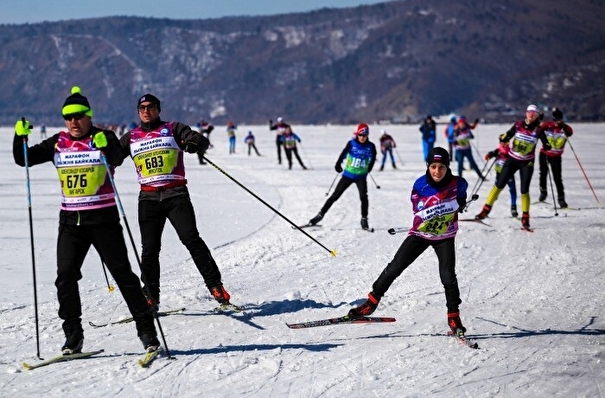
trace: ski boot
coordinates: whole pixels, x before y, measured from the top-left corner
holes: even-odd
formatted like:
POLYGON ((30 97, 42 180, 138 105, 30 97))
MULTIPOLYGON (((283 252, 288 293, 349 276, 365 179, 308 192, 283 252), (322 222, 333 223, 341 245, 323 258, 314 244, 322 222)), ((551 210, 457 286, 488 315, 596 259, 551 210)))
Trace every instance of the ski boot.
POLYGON ((143 344, 144 348, 146 352, 153 352, 158 350, 160 346, 160 343, 156 335, 150 334, 141 334, 140 339, 143 344))
POLYGON ((528 212, 523 212, 522 217, 522 224, 523 228, 528 229, 530 228, 530 223, 529 221, 530 217, 528 212))
POLYGON ((322 212, 319 212, 316 216, 312 218, 309 222, 310 225, 315 225, 323 219, 324 215, 322 212))
POLYGON ((369 226, 367 217, 362 217, 361 220, 361 226, 363 230, 369 230, 369 226))
POLYGON ((448 324, 450 328, 453 335, 460 336, 464 336, 466 329, 462 324, 460 317, 459 311, 455 311, 449 312, 449 310, 447 316, 448 320, 448 324))
POLYGON ((547 196, 547 190, 545 189, 540 188, 540 192, 539 199, 538 197, 539 202, 544 202, 546 200, 547 196))
POLYGON ((511 216, 515 218, 519 217, 518 216, 518 213, 516 205, 511 205, 511 216))
POLYGON ((371 291, 368 295, 368 299, 363 303, 359 306, 354 308, 349 311, 347 316, 351 318, 360 318, 371 315, 376 309, 380 300, 379 298, 375 297, 371 291))
POLYGON ((490 212, 492 207, 491 205, 485 204, 483 207, 481 212, 477 215, 475 217, 476 220, 482 220, 486 218, 490 212))
POLYGON ((217 302, 221 304, 229 304, 230 296, 223 286, 221 284, 220 286, 216 286, 209 288, 210 292, 217 302))

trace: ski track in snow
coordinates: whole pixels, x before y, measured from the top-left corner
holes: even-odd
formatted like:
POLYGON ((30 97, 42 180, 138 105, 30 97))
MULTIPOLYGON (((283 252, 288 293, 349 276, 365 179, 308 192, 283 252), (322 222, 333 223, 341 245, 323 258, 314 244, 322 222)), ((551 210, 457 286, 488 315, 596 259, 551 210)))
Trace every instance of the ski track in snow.
MULTIPOLYGON (((2 396, 232 397, 603 397, 605 328, 603 308, 605 211, 597 205, 569 146, 564 154, 563 171, 567 203, 587 210, 558 210, 541 203, 531 205, 533 234, 520 231, 520 220, 511 218, 508 188, 503 190, 487 221, 492 227, 470 222, 461 223, 457 241, 457 271, 462 298, 461 313, 468 335, 479 343, 480 350, 469 350, 447 336, 446 311, 434 253, 427 249, 393 284, 375 314, 396 317, 396 323, 376 325, 340 325, 298 330, 287 329, 285 323, 339 316, 364 300, 372 283, 393 256, 406 234, 388 235, 386 229, 411 226, 409 195, 413 181, 425 171, 417 126, 371 126, 370 140, 377 145, 381 127, 396 139, 398 169, 379 172, 380 152, 373 176, 380 189, 369 179, 371 235, 360 229, 360 204, 355 186, 351 186, 322 220, 322 227, 304 230, 337 255, 333 256, 211 166, 199 165, 195 156, 186 155, 187 177, 201 235, 212 249, 233 302, 246 308, 244 313, 220 314, 211 311, 216 306, 187 252, 170 225, 165 228, 162 249, 162 310, 185 307, 187 311, 159 319, 173 360, 161 356, 146 370, 135 362, 144 355, 132 323, 93 329, 87 323, 113 321, 130 316, 118 291, 109 294, 98 255, 92 249, 84 265, 80 284, 86 350, 105 348, 105 352, 93 358, 62 363, 30 371, 21 369, 21 362, 37 362, 25 172, 11 161, 12 128, 0 128, 3 204, 0 208, 0 236, 3 242, 0 260, 2 303, 0 310, 0 391, 2 396)), ((313 170, 277 164, 273 134, 264 126, 240 126, 236 154, 230 156, 223 126, 217 126, 208 158, 297 225, 304 224, 320 210, 334 176, 333 163, 351 135, 354 126, 292 126, 303 141, 302 158, 313 170), (254 130, 263 157, 247 157, 242 141, 243 131, 254 130)), ((55 246, 60 192, 55 169, 49 163, 30 168, 36 263, 41 357, 56 356, 64 340, 58 318, 55 286, 55 246)), ((605 200, 605 143, 602 139, 603 124, 572 124, 575 133, 571 141, 598 196, 605 200)), ((116 182, 135 242, 140 242, 136 215, 138 190, 131 159, 116 170, 116 182)), ((474 158, 482 169, 481 155, 497 147, 497 137, 510 125, 479 125, 476 130, 474 158)), ((479 211, 495 178, 493 170, 479 192, 480 197, 461 218, 470 218, 479 211)), ((533 202, 537 199, 539 171, 535 169, 531 187, 533 202)), ((471 188, 477 179, 473 172, 464 171, 471 188)), ((125 231, 135 273, 138 267, 125 231)), ((446 145, 439 126, 437 145, 446 145)), ((38 142, 35 130, 30 141, 38 142)))

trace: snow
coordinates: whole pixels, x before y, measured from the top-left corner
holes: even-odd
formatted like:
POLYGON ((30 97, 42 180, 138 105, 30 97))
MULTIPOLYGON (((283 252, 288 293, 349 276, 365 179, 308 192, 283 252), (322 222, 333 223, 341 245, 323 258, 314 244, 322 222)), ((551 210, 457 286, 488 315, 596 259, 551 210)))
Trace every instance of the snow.
MULTIPOLYGON (((389 235, 386 229, 411 225, 409 194, 414 180, 424 172, 418 126, 372 126, 370 139, 377 144, 380 128, 384 127, 397 141, 398 170, 387 164, 383 173, 376 167, 369 181, 370 222, 375 234, 360 230, 360 205, 355 187, 350 188, 323 219, 321 228, 306 231, 325 248, 300 232, 214 167, 200 165, 193 154, 186 157, 187 176, 201 235, 211 247, 234 303, 246 306, 244 314, 213 314, 213 302, 188 254, 170 225, 166 226, 162 250, 162 309, 187 307, 184 313, 160 318, 168 348, 175 359, 158 358, 147 370, 137 366, 143 351, 132 323, 94 329, 87 322, 103 323, 129 316, 119 292, 108 292, 98 255, 92 249, 85 262, 81 284, 86 350, 105 348, 96 358, 67 362, 29 371, 22 369, 22 362, 37 363, 32 267, 25 170, 15 165, 11 156, 12 128, 0 128, 0 168, 3 203, 0 209, 1 271, 0 344, 0 396, 237 397, 605 397, 605 370, 604 271, 605 213, 595 199, 569 146, 564 154, 563 172, 568 204, 582 210, 557 210, 543 204, 531 205, 533 234, 520 230, 520 221, 509 218, 509 194, 505 188, 486 222, 492 227, 464 222, 457 237, 457 271, 463 302, 460 313, 469 335, 477 340, 480 350, 467 349, 446 336, 446 310, 434 253, 429 249, 397 279, 379 305, 375 315, 397 317, 396 323, 373 325, 341 325, 298 330, 287 329, 286 323, 341 316, 364 299, 373 282, 392 257, 406 234, 389 235)), ((237 155, 229 155, 225 128, 219 125, 211 137, 215 146, 206 154, 210 160, 294 223, 303 224, 320 210, 335 174, 333 164, 353 131, 353 126, 293 126, 302 139, 301 157, 312 170, 302 171, 295 159, 292 171, 277 164, 273 134, 264 126, 239 126, 237 155), (245 154, 242 131, 254 130, 262 157, 245 154)), ((59 183, 51 163, 30 168, 41 357, 57 356, 63 341, 54 285, 59 183)), ((605 200, 603 124, 572 124, 576 132, 570 141, 599 199, 605 200)), ((130 159, 116 171, 116 183, 135 242, 140 242, 136 217, 137 184, 130 159)), ((497 137, 510 125, 478 125, 474 146, 482 154, 497 147, 497 137)), ((479 211, 494 178, 493 172, 479 192, 480 198, 462 218, 470 218, 479 211)), ((538 200, 538 173, 536 169, 531 187, 532 201, 538 200)), ((464 172, 471 188, 477 180, 473 172, 464 172)), ((138 266, 129 244, 133 267, 138 274, 138 266)), ((440 127, 437 144, 446 145, 440 127)), ((38 141, 38 129, 31 135, 32 144, 38 141)), ((483 167, 483 160, 475 153, 476 161, 483 167)))

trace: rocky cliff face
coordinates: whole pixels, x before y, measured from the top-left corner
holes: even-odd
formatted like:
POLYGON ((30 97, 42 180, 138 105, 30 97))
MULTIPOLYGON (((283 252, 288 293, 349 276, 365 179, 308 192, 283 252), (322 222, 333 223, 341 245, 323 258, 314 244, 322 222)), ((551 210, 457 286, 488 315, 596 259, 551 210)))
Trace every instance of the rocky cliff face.
POLYGON ((0 26, 0 123, 11 124, 23 114, 35 123, 61 124, 60 108, 72 85, 80 85, 92 104, 97 122, 126 123, 136 118, 136 98, 149 91, 162 100, 163 117, 192 124, 205 117, 220 125, 230 119, 237 123, 263 123, 280 115, 293 123, 355 123, 360 120, 416 121, 425 115, 461 112, 490 121, 509 121, 522 115, 525 105, 532 101, 546 108, 558 105, 571 120, 604 120, 605 110, 605 28, 601 20, 605 10, 605 1, 547 1, 508 0, 496 2, 473 1, 406 0, 346 9, 322 9, 314 12, 262 17, 246 17, 205 20, 178 20, 120 17, 34 24, 0 26))

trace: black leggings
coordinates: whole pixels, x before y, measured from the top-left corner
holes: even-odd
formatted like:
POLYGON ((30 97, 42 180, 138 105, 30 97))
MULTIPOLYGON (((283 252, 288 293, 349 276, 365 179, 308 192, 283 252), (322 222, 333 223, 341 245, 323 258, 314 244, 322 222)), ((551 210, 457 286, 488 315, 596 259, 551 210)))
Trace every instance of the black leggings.
POLYGON ((343 176, 337 185, 333 193, 327 200, 321 210, 322 214, 326 214, 330 207, 335 203, 351 184, 355 183, 358 189, 359 193, 359 197, 361 201, 361 214, 363 218, 367 218, 369 205, 367 190, 367 179, 354 180, 343 176))
POLYGON ((455 247, 454 238, 450 238, 442 240, 429 240, 413 235, 409 235, 403 242, 397 251, 393 259, 382 272, 373 285, 373 294, 379 298, 383 296, 397 277, 425 251, 428 247, 432 246, 437 256, 439 264, 439 272, 440 278, 445 290, 446 305, 449 312, 453 312, 458 311, 458 307, 461 302, 455 269, 455 247))

